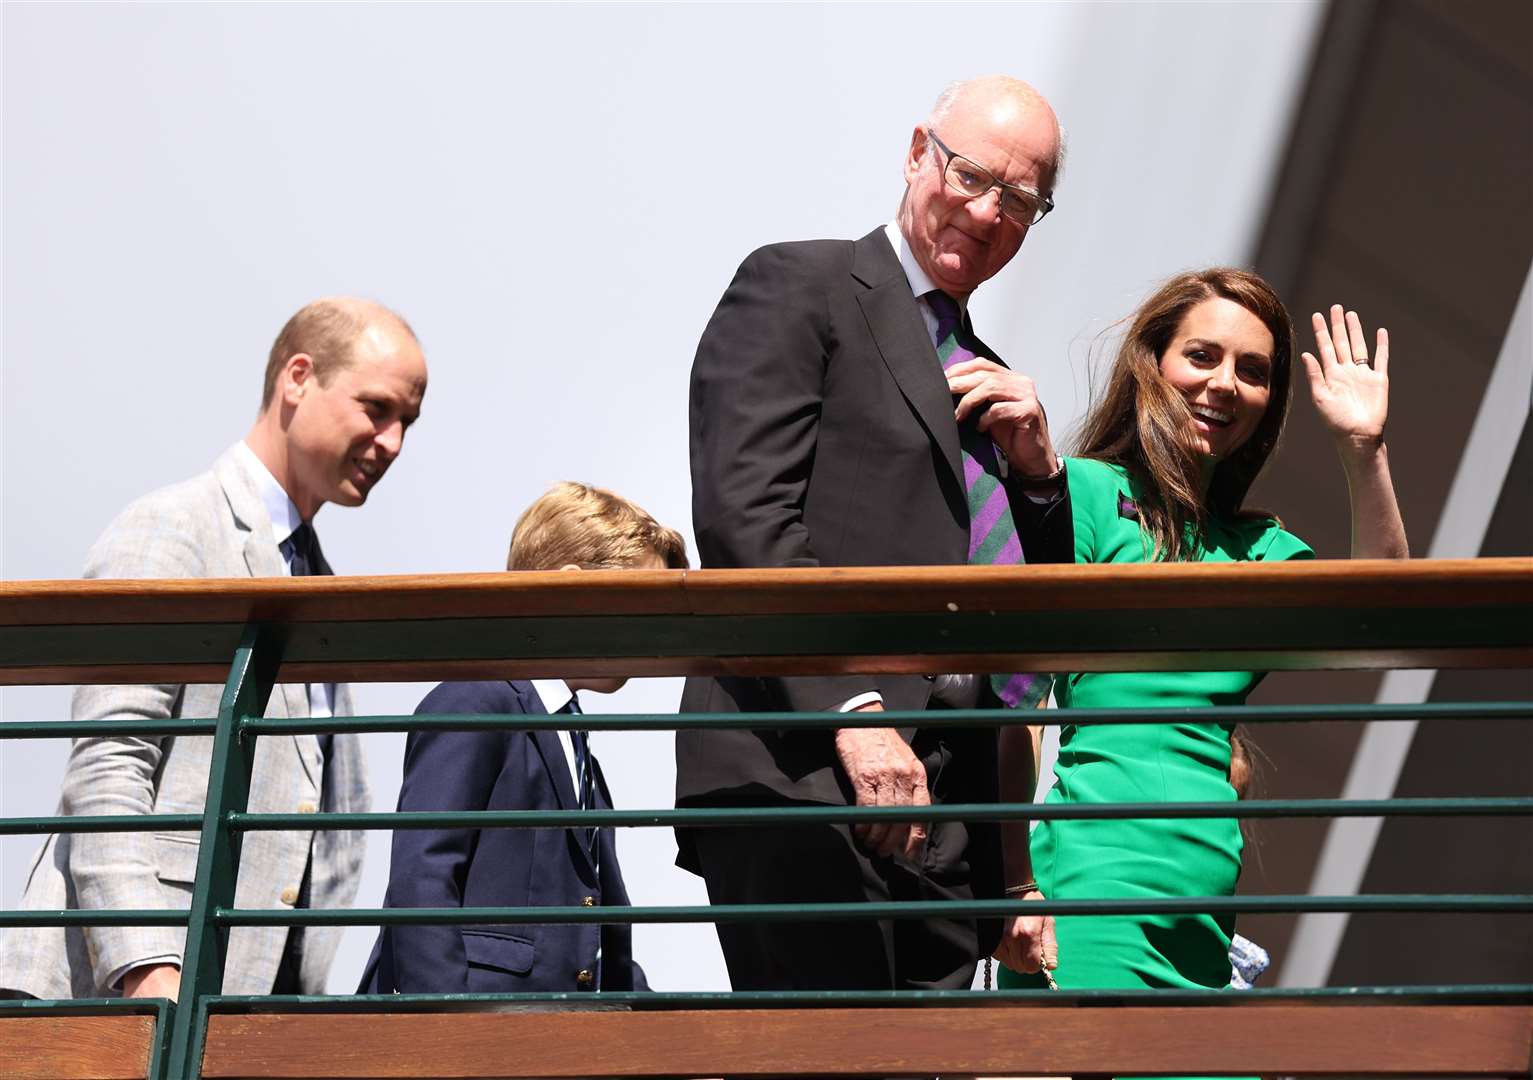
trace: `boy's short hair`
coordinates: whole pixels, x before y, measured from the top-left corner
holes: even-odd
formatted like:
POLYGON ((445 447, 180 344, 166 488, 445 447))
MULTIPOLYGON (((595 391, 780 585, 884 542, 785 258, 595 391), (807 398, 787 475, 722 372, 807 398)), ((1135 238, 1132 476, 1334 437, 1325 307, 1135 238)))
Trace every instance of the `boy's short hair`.
POLYGON ((642 508, 613 492, 577 482, 560 482, 525 510, 514 527, 507 564, 507 570, 553 570, 572 564, 585 569, 627 569, 652 552, 660 557, 668 569, 684 569, 689 566, 684 539, 677 531, 661 525, 642 508))

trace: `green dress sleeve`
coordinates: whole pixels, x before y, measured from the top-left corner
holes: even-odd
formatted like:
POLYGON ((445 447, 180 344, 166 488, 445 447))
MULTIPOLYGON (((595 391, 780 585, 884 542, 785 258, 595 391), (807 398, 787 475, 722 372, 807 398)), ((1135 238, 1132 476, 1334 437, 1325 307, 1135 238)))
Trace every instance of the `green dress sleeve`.
POLYGON ((1098 461, 1071 457, 1066 459, 1066 472, 1071 502, 1075 557, 1075 563, 1095 563, 1101 561, 1098 541, 1109 533, 1112 522, 1102 517, 1109 509, 1116 510, 1118 491, 1122 481, 1110 466, 1098 461))
POLYGON ((1315 559, 1315 553, 1307 543, 1295 535, 1282 528, 1277 522, 1269 519, 1264 533, 1253 555, 1254 559, 1264 561, 1284 561, 1294 559, 1315 559))

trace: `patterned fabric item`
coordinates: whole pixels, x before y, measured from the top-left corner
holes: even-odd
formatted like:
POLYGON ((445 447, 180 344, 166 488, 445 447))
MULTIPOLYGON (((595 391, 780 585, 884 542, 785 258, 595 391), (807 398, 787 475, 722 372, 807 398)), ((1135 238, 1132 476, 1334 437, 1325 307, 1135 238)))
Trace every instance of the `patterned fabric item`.
MULTIPOLYGON (((961 454, 971 523, 968 562, 972 565, 1020 565, 1026 561, 1001 475, 1001 465, 997 448, 989 436, 977 430, 978 411, 959 428, 961 454)), ((956 301, 946 293, 936 289, 924 296, 937 319, 937 355, 944 369, 977 357, 956 301)), ((990 675, 992 689, 1009 708, 1036 707, 1049 692, 1049 677, 1017 673, 990 675)))
POLYGON ((1231 939, 1229 953, 1232 969, 1230 986, 1235 989, 1251 989, 1258 978, 1270 966, 1270 957, 1266 950, 1254 942, 1235 933, 1231 939))

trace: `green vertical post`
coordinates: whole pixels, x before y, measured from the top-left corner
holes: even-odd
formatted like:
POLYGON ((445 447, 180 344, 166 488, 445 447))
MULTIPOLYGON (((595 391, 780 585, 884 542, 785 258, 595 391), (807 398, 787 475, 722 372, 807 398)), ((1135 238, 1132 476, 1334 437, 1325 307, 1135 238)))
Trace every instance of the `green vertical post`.
POLYGON ((275 682, 280 656, 274 637, 251 625, 244 632, 225 685, 216 724, 194 889, 189 914, 178 1002, 173 1012, 170 1043, 164 1059, 163 1080, 198 1080, 207 1022, 202 997, 221 992, 227 932, 215 926, 211 917, 216 908, 234 906, 239 857, 239 834, 228 827, 228 811, 247 811, 256 737, 241 733, 242 719, 263 715, 275 682))

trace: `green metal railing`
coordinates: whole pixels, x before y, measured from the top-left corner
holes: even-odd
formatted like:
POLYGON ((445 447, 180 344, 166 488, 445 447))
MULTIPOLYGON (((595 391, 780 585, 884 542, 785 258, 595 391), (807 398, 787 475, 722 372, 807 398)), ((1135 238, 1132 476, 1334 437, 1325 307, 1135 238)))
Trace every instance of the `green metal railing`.
MULTIPOLYGON (((1533 913, 1533 895, 1422 894, 947 901, 778 905, 302 910, 252 910, 233 906, 241 836, 261 830, 726 826, 771 826, 884 821, 1153 818, 1467 817, 1533 816, 1533 796, 1350 800, 1326 799, 1076 805, 1011 803, 899 807, 782 807, 568 811, 256 814, 247 811, 256 737, 277 735, 508 728, 557 729, 565 717, 435 716, 337 717, 315 720, 265 718, 262 714, 297 633, 279 621, 247 624, 234 654, 216 719, 14 722, 0 725, 0 738, 11 740, 115 735, 213 736, 207 803, 203 814, 0 818, 0 836, 57 832, 195 831, 201 834, 195 885, 189 911, 0 911, 0 927, 143 925, 187 927, 179 1002, 0 1002, 0 1018, 46 1010, 87 1014, 154 1009, 157 1035, 150 1077, 193 1080, 200 1075, 209 1014, 229 1010, 425 1009, 444 1000, 427 994, 364 998, 231 997, 222 994, 224 941, 230 927, 538 923, 725 923, 764 920, 851 920, 1003 915, 1020 911, 1066 915, 1289 912, 1384 912, 1533 913)), ((932 713, 585 716, 582 725, 596 731, 667 731, 691 728, 998 727, 1016 723, 1136 724, 1186 721, 1266 723, 1533 720, 1533 702, 1037 712, 974 710, 932 713)), ((603 1001, 639 1008, 1024 1001, 1107 1001, 1206 1002, 1230 996, 1217 991, 1080 991, 1058 994, 1030 991, 919 991, 600 994, 603 1001)), ((1450 1003, 1533 1001, 1532 982, 1512 985, 1340 988, 1247 991, 1243 1000, 1355 1000, 1359 995, 1450 1003)), ((1493 651, 1494 662, 1533 654, 1533 609, 1524 590, 1488 620, 1483 642, 1449 618, 1441 625, 1449 645, 1493 651)), ((1433 636, 1381 618, 1359 649, 1433 648, 1433 636)), ((589 1004, 590 993, 470 995, 481 1002, 589 1004)), ((59 654, 86 665, 101 657, 61 630, 51 636, 59 654)), ((694 618, 682 656, 709 655, 705 640, 712 628, 694 618)), ((955 648, 948 637, 939 651, 957 657, 994 648, 994 639, 976 635, 955 648)), ((374 633, 401 649, 383 619, 369 625, 374 633)), ((48 663, 50 654, 33 647, 17 663, 48 663)), ((866 646, 842 637, 830 645, 851 654, 866 646)), ((327 634, 345 635, 346 623, 325 623, 327 634)), ((1100 649, 1105 630, 1080 648, 1100 649)), ((712 654, 728 655, 725 641, 712 654)), ((930 629, 942 639, 940 619, 930 629)))

